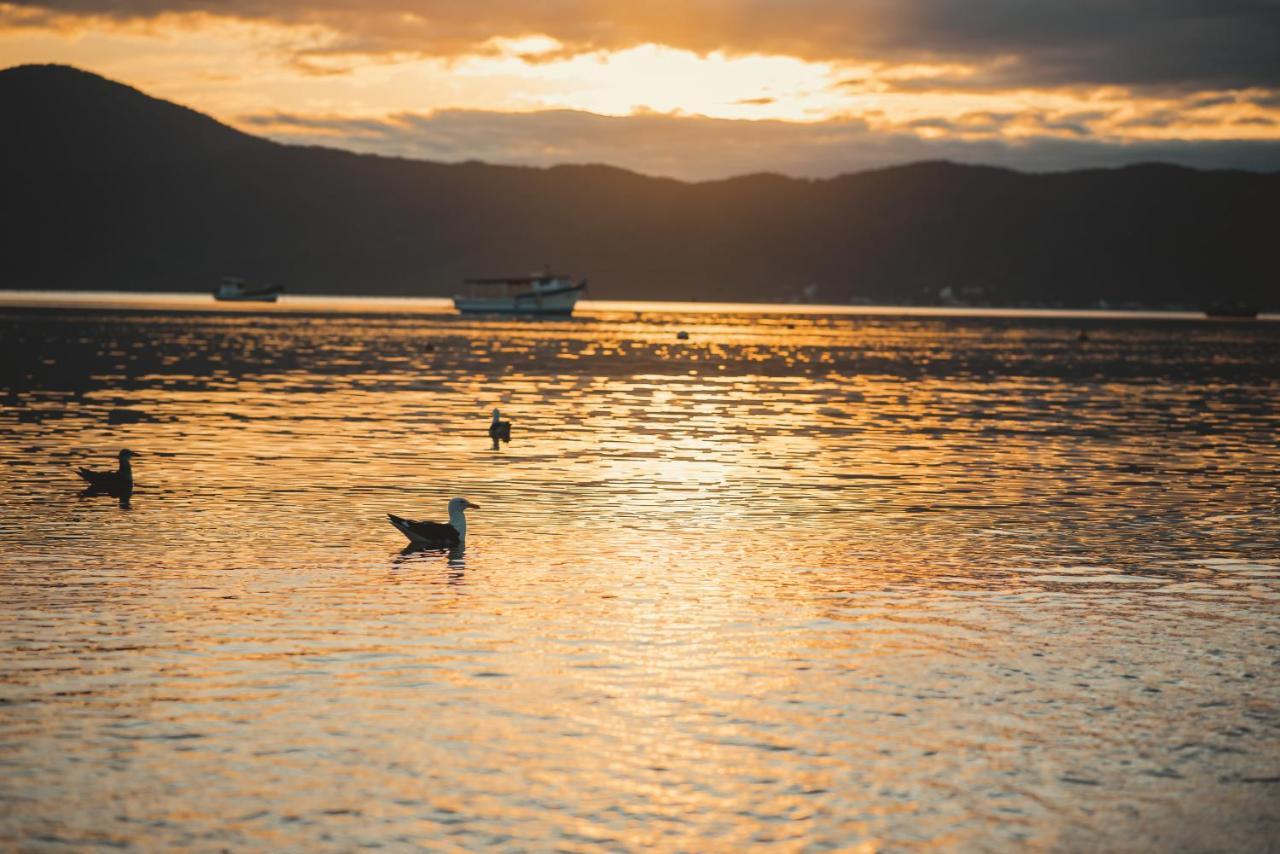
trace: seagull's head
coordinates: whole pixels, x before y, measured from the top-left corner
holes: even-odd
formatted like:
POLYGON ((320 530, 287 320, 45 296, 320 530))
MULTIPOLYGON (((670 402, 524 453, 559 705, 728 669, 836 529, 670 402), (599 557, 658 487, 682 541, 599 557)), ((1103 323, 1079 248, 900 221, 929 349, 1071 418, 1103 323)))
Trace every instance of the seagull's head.
POLYGON ((450 513, 459 512, 469 509, 479 509, 479 505, 474 504, 462 497, 455 497, 449 501, 448 508, 450 513))
POLYGON ((134 457, 141 456, 129 449, 124 449, 119 452, 118 456, 121 462, 125 462, 134 457))
POLYGON ((500 415, 499 409, 495 407, 492 411, 492 416, 495 421, 499 419, 500 415))

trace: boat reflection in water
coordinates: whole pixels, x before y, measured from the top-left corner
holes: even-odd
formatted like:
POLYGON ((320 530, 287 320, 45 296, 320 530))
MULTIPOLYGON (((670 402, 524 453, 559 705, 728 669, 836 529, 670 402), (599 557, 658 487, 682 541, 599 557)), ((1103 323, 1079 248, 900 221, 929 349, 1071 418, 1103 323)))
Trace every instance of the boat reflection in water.
POLYGON ((1262 308, 1257 305, 1236 301, 1217 301, 1204 306, 1203 311, 1208 318, 1246 319, 1256 319, 1262 308))
POLYGON ((572 314, 575 304, 585 291, 587 284, 585 278, 575 283, 571 276, 548 272, 514 277, 470 278, 463 280, 468 287, 467 295, 455 295, 454 304, 460 313, 481 314, 557 315, 564 316, 572 314))

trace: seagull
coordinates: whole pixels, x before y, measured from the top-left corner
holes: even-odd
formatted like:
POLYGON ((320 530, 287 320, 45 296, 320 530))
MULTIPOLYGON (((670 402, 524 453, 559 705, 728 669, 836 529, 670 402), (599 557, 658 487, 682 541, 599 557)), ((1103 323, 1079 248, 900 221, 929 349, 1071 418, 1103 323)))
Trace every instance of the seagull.
POLYGON ((126 448, 118 453, 119 463, 118 469, 114 471, 96 471, 81 467, 77 470, 80 477, 88 483, 88 490, 95 492, 104 492, 112 494, 131 491, 133 487, 133 480, 130 459, 140 455, 126 448))
POLYGON ((499 439, 503 442, 509 443, 511 435, 511 421, 501 421, 499 409, 495 408, 492 411, 492 419, 489 429, 489 435, 493 442, 492 449, 499 450, 499 439))
POLYGON ((425 521, 414 521, 405 519, 392 514, 387 514, 391 524, 403 533, 415 547, 442 549, 459 546, 464 543, 466 534, 466 523, 464 511, 470 508, 479 509, 479 505, 476 505, 461 497, 455 497, 448 502, 449 524, 444 524, 425 521))

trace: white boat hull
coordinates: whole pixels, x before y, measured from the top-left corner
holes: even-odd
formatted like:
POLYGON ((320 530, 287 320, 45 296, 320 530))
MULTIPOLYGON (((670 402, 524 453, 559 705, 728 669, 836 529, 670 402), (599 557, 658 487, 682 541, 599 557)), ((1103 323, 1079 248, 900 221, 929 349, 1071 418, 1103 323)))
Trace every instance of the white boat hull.
POLYGON ((454 296, 454 305, 459 312, 473 314, 561 315, 566 316, 571 314, 584 289, 582 285, 572 287, 549 293, 534 292, 513 296, 491 298, 454 296))

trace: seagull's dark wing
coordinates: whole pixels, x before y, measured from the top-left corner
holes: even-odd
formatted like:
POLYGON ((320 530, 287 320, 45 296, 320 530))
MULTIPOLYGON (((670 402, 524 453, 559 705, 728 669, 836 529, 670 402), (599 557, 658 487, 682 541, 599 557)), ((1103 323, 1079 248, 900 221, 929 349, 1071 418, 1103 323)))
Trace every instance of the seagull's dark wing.
POLYGON ((500 421, 495 425, 496 429, 496 438, 498 438, 505 442, 510 442, 511 434, 511 421, 500 421))
POLYGON ((443 547, 455 545, 460 541, 459 533, 452 525, 423 521, 408 520, 388 513, 389 522, 413 542, 424 544, 434 544, 443 547))
POLYGON ((456 543, 459 539, 458 531, 451 525, 425 521, 409 522, 409 530, 426 540, 441 541, 452 543, 456 543))
POLYGON ((96 471, 81 467, 76 470, 79 476, 91 485, 103 487, 108 486, 118 479, 118 473, 114 471, 96 471))

